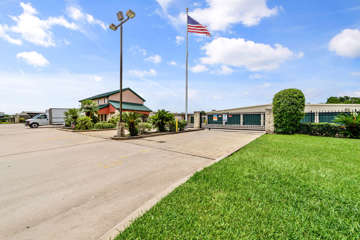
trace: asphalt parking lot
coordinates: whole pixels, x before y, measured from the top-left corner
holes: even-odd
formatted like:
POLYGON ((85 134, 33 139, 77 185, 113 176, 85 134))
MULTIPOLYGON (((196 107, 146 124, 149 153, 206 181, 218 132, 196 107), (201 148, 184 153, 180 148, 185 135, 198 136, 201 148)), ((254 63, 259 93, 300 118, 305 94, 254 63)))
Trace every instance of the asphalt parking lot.
POLYGON ((51 128, 28 129, 21 125, 0 125, 0 239, 37 239, 98 239, 137 209, 176 182, 199 169, 212 163, 218 158, 232 152, 263 134, 262 132, 230 131, 203 131, 124 141, 113 141, 100 136, 61 131, 51 128))

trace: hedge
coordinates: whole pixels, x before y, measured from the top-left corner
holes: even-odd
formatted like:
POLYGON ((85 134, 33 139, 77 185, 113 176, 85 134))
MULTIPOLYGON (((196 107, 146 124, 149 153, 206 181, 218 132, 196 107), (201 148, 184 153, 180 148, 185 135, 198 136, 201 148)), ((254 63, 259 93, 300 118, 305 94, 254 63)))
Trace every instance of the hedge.
POLYGON ((344 135, 344 127, 341 125, 333 123, 301 123, 298 132, 302 134, 306 134, 316 136, 339 137, 343 137, 344 135))
POLYGON ((95 124, 94 127, 96 129, 108 129, 115 128, 116 126, 116 124, 109 122, 99 122, 95 124))

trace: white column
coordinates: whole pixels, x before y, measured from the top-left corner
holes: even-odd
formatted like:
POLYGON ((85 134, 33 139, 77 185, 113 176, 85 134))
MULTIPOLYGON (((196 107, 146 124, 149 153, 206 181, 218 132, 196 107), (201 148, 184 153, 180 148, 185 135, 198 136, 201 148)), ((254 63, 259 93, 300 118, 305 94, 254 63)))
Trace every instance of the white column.
POLYGON ((319 112, 315 112, 315 123, 319 123, 319 112))
POLYGON ((264 126, 264 114, 261 114, 261 126, 264 126))
POLYGON ((240 126, 243 126, 243 114, 240 114, 240 126))

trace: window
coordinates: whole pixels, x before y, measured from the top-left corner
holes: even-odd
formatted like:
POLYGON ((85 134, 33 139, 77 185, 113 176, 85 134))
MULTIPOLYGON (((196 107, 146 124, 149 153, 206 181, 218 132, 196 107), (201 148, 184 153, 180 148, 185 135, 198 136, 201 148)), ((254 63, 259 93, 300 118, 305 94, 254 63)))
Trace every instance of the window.
POLYGON ((98 98, 97 103, 100 104, 100 99, 99 100, 98 98))

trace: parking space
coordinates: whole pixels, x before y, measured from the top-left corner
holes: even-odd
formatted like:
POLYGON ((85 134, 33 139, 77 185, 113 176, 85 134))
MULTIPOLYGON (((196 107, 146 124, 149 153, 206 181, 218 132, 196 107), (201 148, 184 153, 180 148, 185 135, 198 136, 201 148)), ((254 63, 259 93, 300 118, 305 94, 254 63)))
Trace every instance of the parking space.
POLYGON ((0 239, 16 240, 29 239, 88 239, 97 239, 114 226, 145 203, 159 194, 176 182, 199 169, 214 162, 213 160, 222 154, 233 150, 257 137, 260 133, 246 133, 217 131, 203 131, 155 137, 139 140, 117 141, 81 134, 61 131, 54 129, 25 129, 23 125, 0 126, 0 212, 0 239))

